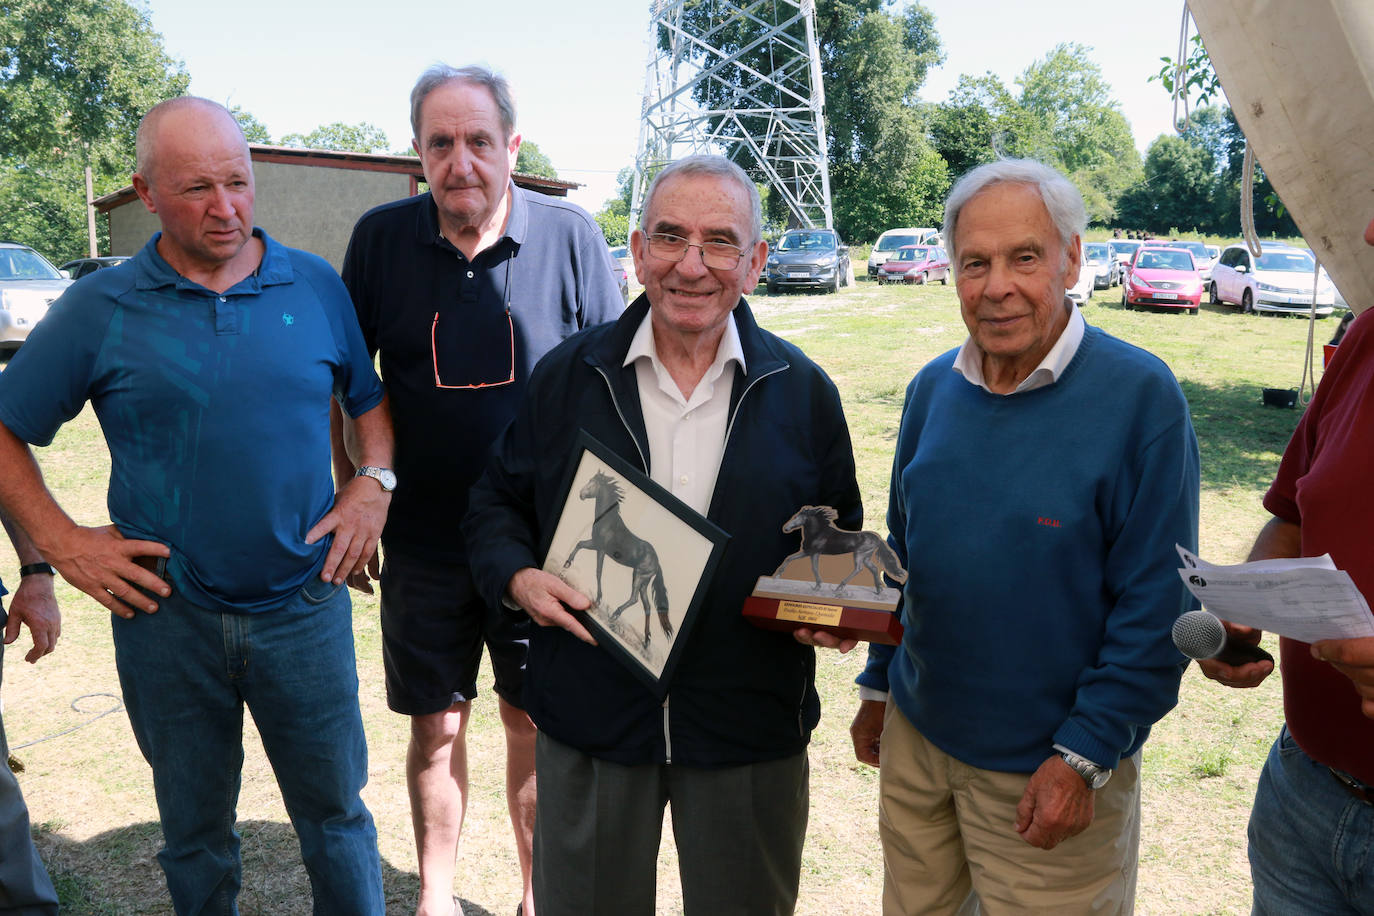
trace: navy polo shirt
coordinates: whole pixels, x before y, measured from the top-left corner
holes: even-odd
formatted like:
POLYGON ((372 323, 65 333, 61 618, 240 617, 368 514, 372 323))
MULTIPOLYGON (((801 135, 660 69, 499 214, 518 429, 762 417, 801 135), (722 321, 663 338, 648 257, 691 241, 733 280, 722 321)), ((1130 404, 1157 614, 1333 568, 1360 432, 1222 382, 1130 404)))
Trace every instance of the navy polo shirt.
POLYGON ((328 411, 331 394, 355 417, 379 404, 383 395, 345 290, 328 263, 314 255, 284 247, 256 229, 266 248, 259 270, 220 295, 180 276, 156 252, 160 232, 126 264, 93 273, 67 289, 0 376, 0 422, 29 444, 48 445, 59 427, 91 402, 112 455, 108 500, 109 516, 126 537, 159 541, 173 548, 167 572, 175 590, 197 604, 234 613, 268 609, 300 587, 322 561, 330 539, 307 547, 303 537, 333 504, 328 411))
POLYGON ((428 193, 382 205, 365 214, 354 229, 342 270, 369 352, 380 353, 380 366, 395 426, 397 483, 383 536, 386 547, 436 562, 463 562, 465 556, 459 524, 466 511, 468 490, 485 469, 491 448, 521 403, 530 369, 549 350, 581 328, 617 318, 624 307, 601 230, 587 212, 566 201, 512 186, 507 229, 497 243, 469 260, 440 234, 436 204, 428 193))

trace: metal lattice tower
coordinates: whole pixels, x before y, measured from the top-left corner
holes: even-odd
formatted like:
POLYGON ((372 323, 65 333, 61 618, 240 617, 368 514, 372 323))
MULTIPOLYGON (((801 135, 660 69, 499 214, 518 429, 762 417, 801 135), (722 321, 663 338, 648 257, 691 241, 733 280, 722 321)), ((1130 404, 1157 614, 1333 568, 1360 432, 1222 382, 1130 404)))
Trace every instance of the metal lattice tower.
POLYGON ((651 0, 648 59, 630 215, 632 227, 636 226, 649 183, 661 166, 691 153, 712 152, 727 155, 787 203, 792 225, 833 227, 824 123, 824 93, 816 33, 814 0, 651 0))

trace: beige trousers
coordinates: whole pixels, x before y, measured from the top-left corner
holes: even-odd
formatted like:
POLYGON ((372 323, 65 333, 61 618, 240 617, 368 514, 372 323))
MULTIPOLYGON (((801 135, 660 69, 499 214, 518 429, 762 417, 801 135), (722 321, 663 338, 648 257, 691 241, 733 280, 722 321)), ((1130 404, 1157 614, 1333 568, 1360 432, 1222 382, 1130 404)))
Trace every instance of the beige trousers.
POLYGON ((1029 845, 1015 832, 1016 811, 1030 774, 994 772, 965 765, 927 741, 890 700, 887 705, 881 743, 879 823, 885 863, 883 916, 980 913, 992 916, 1007 914, 1129 914, 1133 912, 1140 826, 1139 754, 1123 759, 1107 785, 1095 793, 1093 823, 1083 832, 1046 851, 1029 845))

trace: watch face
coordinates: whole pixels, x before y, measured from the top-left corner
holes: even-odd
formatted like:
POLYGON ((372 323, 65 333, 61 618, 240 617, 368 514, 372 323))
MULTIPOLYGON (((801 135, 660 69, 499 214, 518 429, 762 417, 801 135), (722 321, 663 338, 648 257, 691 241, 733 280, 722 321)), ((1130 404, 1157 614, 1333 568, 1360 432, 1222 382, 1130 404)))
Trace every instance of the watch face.
POLYGON ((393 491, 397 482, 396 474, 391 469, 380 469, 377 478, 386 491, 393 491))

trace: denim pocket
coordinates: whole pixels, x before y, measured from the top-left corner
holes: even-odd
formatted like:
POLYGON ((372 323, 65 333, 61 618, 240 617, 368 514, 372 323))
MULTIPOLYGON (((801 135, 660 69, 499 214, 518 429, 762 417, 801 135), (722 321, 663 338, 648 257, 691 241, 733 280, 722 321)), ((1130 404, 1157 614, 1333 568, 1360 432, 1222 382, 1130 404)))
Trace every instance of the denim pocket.
POLYGON ((325 581, 320 578, 317 572, 313 572, 300 589, 300 596, 310 605, 320 605, 326 603, 341 589, 346 587, 342 584, 337 585, 330 581, 325 581))

